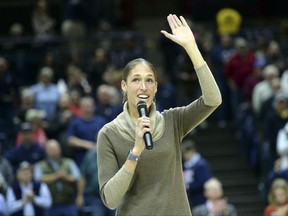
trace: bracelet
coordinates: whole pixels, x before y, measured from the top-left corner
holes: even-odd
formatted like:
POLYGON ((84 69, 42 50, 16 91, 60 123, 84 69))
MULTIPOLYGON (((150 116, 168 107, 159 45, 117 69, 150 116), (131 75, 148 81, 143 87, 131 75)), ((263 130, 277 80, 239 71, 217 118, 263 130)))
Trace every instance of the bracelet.
POLYGON ((134 155, 132 152, 132 150, 130 150, 128 155, 127 158, 129 160, 135 161, 138 162, 141 157, 139 156, 134 155))

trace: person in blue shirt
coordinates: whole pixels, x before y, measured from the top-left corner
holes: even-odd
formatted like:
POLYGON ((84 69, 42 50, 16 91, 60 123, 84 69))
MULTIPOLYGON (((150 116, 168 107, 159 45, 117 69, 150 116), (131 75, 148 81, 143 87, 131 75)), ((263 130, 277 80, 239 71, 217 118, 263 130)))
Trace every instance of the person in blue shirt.
POLYGON ((71 157, 75 160, 76 164, 80 167, 83 159, 87 151, 90 149, 96 148, 96 141, 99 130, 108 122, 104 117, 99 115, 95 115, 95 102, 93 98, 88 96, 86 96, 81 99, 80 103, 80 107, 82 111, 82 117, 76 117, 72 119, 68 126, 66 135, 67 137, 67 143, 71 150, 71 157))
POLYGON ((60 95, 60 93, 56 84, 52 83, 54 73, 52 69, 53 68, 48 67, 44 66, 46 67, 41 68, 39 74, 39 78, 38 82, 31 86, 31 89, 33 93, 34 101, 34 108, 42 110, 44 110, 46 114, 46 120, 50 120, 50 119, 54 114, 57 110, 57 106, 60 95))
POLYGON ((202 157, 197 151, 194 141, 190 139, 185 139, 182 144, 183 166, 183 174, 187 193, 190 205, 191 208, 205 203, 206 199, 204 195, 204 183, 212 177, 212 172, 208 163, 205 158, 202 157))

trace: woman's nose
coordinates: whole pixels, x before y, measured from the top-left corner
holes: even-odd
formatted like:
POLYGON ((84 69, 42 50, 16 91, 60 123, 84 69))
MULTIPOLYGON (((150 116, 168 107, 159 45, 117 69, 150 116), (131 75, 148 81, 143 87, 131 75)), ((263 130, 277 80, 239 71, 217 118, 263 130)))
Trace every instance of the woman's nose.
POLYGON ((142 81, 140 84, 140 88, 144 90, 147 89, 145 81, 142 81))

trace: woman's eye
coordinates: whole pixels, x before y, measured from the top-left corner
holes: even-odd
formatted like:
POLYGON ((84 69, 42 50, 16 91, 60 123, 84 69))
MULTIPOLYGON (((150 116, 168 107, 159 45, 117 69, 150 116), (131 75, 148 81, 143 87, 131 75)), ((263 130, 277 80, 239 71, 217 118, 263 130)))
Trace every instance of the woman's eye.
POLYGON ((139 80, 140 79, 136 78, 131 81, 133 82, 139 82, 139 80))

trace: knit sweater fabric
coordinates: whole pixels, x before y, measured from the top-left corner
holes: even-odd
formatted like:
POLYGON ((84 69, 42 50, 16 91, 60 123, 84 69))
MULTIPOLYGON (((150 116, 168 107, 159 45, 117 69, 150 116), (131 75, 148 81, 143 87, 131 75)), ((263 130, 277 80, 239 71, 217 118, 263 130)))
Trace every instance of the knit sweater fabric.
POLYGON ((184 137, 211 114, 221 102, 221 96, 219 90, 207 65, 206 64, 201 67, 196 69, 203 95, 187 106, 172 108, 159 113, 153 103, 149 115, 151 120, 154 133, 152 135, 154 147, 152 150, 144 150, 141 155, 141 158, 137 165, 135 172, 130 172, 122 167, 126 160, 129 150, 133 148, 135 140, 135 125, 128 113, 127 103, 124 104, 124 111, 115 119, 111 122, 105 125, 99 132, 97 145, 98 165, 99 173, 98 173, 101 197, 106 206, 110 208, 116 208, 116 215, 131 216, 157 216, 189 216, 191 213, 183 179, 182 172, 181 141, 184 137))

